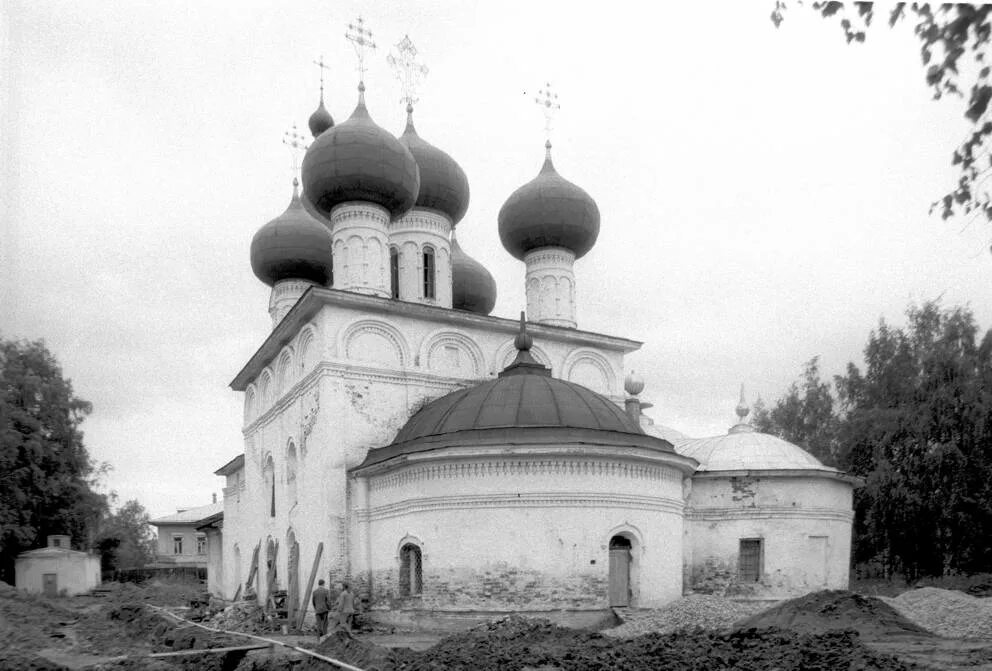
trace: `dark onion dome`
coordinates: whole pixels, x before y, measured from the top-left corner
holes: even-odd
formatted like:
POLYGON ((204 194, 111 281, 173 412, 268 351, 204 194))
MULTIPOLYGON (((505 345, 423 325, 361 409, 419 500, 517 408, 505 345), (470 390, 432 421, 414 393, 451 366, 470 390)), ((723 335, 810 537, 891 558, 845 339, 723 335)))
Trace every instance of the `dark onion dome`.
POLYGON ((314 140, 303 159, 302 172, 305 198, 309 199, 319 213, 328 218, 333 207, 344 202, 359 201, 374 203, 387 209, 394 218, 406 213, 415 203, 420 185, 417 163, 407 148, 396 138, 373 122, 364 103, 364 87, 360 86, 359 103, 349 119, 327 130, 314 140))
POLYGON ((298 181, 294 178, 294 190, 291 202, 285 212, 262 227, 251 240, 250 254, 252 270, 259 279, 270 286, 281 280, 292 279, 306 279, 326 286, 331 276, 332 250, 332 236, 327 227, 312 217, 304 208, 298 192, 298 181))
POLYGON ((534 360, 529 353, 532 340, 523 327, 515 340, 519 355, 496 379, 448 394, 428 404, 411 417, 388 446, 370 450, 360 468, 380 464, 405 455, 438 450, 451 447, 461 450, 476 448, 495 448, 501 451, 508 445, 544 445, 555 449, 564 445, 586 445, 626 453, 634 447, 660 454, 688 474, 694 470, 695 462, 677 455, 669 442, 643 433, 638 423, 608 399, 580 385, 551 377, 549 369, 534 360))
POLYGON ((309 128, 314 138, 316 138, 330 128, 334 126, 334 120, 324 104, 323 95, 321 97, 318 108, 313 112, 308 121, 309 128))
POLYGON ((546 145, 547 152, 544 164, 538 176, 515 191, 502 206, 498 216, 499 234, 503 245, 510 254, 522 261, 527 252, 543 247, 554 246, 569 249, 579 258, 586 254, 593 246, 598 236, 600 225, 600 214, 595 202, 586 191, 560 176, 554 168, 550 153, 551 146, 549 141, 546 145))
POLYGON ((495 304, 497 293, 496 284, 492 276, 483 265, 468 255, 462 250, 453 232, 451 240, 452 298, 452 307, 485 315, 489 315, 495 304))
POLYGON ((449 155, 421 138, 417 133, 412 120, 412 106, 407 106, 407 126, 399 139, 409 150, 418 164, 420 176, 420 187, 415 206, 437 210, 448 216, 453 224, 457 224, 464 216, 468 208, 470 192, 466 174, 456 161, 449 155))

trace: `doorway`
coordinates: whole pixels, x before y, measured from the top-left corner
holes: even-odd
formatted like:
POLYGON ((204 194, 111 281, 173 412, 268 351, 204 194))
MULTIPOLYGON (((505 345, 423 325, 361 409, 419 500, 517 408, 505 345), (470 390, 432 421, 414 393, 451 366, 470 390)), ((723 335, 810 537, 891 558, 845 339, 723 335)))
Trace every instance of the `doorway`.
POLYGON ((58 582, 56 573, 45 573, 43 576, 43 594, 48 597, 58 597, 58 582))
POLYGON ((630 605, 631 597, 631 589, 630 580, 632 556, 632 545, 630 540, 624 536, 617 535, 610 538, 609 549, 609 578, 608 582, 609 598, 609 606, 614 607, 626 607, 630 605))

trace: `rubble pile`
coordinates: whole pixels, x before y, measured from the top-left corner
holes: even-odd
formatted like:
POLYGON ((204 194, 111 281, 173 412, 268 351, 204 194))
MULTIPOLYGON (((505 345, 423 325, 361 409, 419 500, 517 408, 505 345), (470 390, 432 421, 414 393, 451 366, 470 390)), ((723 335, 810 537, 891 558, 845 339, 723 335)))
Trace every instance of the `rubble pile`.
POLYGON ((899 597, 883 599, 905 617, 937 635, 952 638, 975 639, 992 639, 992 599, 976 597, 956 590, 949 590, 932 587, 924 587, 902 593, 899 597))
POLYGON ((210 618, 203 621, 204 625, 215 628, 232 631, 238 631, 248 633, 265 633, 277 631, 279 628, 265 612, 263 608, 254 602, 239 601, 218 612, 210 618))
POLYGON ((648 633, 669 633, 684 629, 703 629, 718 630, 730 627, 736 622, 768 608, 770 604, 763 602, 750 602, 734 601, 723 597, 699 594, 686 596, 662 608, 648 611, 631 611, 623 614, 624 623, 619 626, 601 632, 605 635, 622 638, 628 638, 648 633))

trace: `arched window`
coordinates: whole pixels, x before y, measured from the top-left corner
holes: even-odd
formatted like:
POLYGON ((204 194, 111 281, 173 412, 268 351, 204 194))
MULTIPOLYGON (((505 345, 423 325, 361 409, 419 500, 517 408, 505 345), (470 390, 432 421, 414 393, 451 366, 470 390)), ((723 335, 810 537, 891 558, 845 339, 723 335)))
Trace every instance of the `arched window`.
POLYGON ((391 291, 391 295, 393 299, 398 299, 400 295, 399 282, 399 253, 396 247, 390 247, 390 269, 391 291))
POLYGON ((413 596, 422 594, 422 560, 421 549, 415 544, 407 543, 400 549, 400 564, 399 587, 400 596, 413 596))
POLYGON ((263 480, 265 489, 269 499, 269 512, 271 517, 275 517, 275 489, 274 466, 274 462, 270 454, 265 461, 263 469, 263 480))
POLYGON ((287 452, 286 477, 288 506, 293 506, 297 501, 297 452, 294 444, 290 442, 287 452))
POLYGON ((432 247, 426 246, 423 252, 423 297, 426 299, 436 299, 436 273, 435 252, 432 247))

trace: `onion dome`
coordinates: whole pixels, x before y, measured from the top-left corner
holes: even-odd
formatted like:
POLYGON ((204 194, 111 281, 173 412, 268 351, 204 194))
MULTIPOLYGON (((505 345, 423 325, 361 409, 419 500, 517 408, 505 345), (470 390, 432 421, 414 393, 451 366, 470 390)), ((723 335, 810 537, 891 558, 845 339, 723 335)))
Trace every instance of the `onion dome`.
POLYGON ((452 308, 465 310, 488 316, 494 307, 497 295, 497 289, 496 284, 492 276, 483 265, 465 253, 458 243, 456 237, 452 233, 451 244, 452 291, 452 308))
POLYGON ((306 279, 325 286, 331 277, 332 249, 332 236, 327 227, 312 217, 304 208, 298 192, 298 180, 294 179, 294 190, 290 205, 283 214, 267 223, 256 233, 251 242, 250 253, 252 270, 259 279, 270 286, 281 280, 292 279, 306 279))
POLYGON ((308 123, 309 128, 314 138, 318 137, 324 132, 334 126, 334 120, 324 104, 323 95, 321 97, 318 107, 309 118, 308 123))
POLYGON ((468 181, 465 172, 451 156, 421 138, 417 133, 412 120, 412 106, 407 106, 407 122, 404 132, 399 139, 408 149, 418 164, 420 176, 420 187, 415 206, 437 210, 448 216, 454 225, 464 217, 468 207, 470 194, 468 181))
POLYGON ((402 215, 414 205, 420 186, 417 163, 407 148, 396 138, 376 124, 370 117, 364 101, 364 86, 360 86, 359 103, 349 119, 329 129, 316 138, 306 153, 302 165, 302 173, 305 196, 323 216, 329 216, 333 207, 344 202, 359 201, 374 203, 387 209, 394 218, 402 215))
POLYGON ((573 252, 576 258, 580 258, 592 248, 598 236, 600 225, 600 214, 595 202, 586 191, 560 176, 554 168, 550 153, 551 143, 547 142, 545 161, 539 175, 534 179, 516 190, 503 205, 498 216, 499 234, 503 245, 510 254, 521 260, 530 250, 550 246, 563 247, 573 252))

